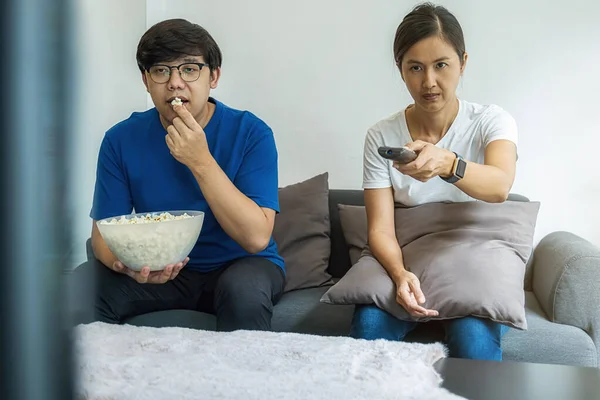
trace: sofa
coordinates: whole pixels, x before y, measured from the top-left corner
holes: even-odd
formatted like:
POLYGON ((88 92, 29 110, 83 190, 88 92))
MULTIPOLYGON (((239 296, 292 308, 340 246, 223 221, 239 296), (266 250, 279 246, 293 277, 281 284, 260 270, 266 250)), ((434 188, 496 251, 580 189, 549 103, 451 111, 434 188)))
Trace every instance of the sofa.
MULTIPOLYGON (((531 269, 531 281, 525 283, 525 299, 528 327, 526 331, 511 329, 503 338, 504 359, 512 361, 600 367, 600 292, 596 289, 600 282, 600 249, 582 238, 567 232, 554 232, 543 238, 535 248, 527 266, 531 269)), ((348 248, 339 219, 338 204, 363 205, 363 190, 351 190, 328 189, 330 253, 328 259, 327 272, 333 277, 332 281, 320 286, 287 291, 275 307, 272 323, 274 331, 292 332, 319 335, 348 335, 354 307, 345 305, 329 305, 319 301, 335 280, 340 278, 351 268, 348 248)), ((124 322, 132 325, 159 327, 174 326, 215 330, 215 316, 188 310, 173 310, 150 313, 134 317, 124 322)), ((443 331, 437 321, 424 324, 412 332, 407 339, 420 342, 443 341, 443 331)), ((74 282, 74 288, 79 294, 71 302, 76 308, 89 303, 80 298, 91 293, 89 282, 74 282)), ((94 257, 88 239, 88 261, 77 268, 90 268, 89 263, 99 263, 94 257)), ((522 196, 511 195, 509 201, 527 201, 522 196)))

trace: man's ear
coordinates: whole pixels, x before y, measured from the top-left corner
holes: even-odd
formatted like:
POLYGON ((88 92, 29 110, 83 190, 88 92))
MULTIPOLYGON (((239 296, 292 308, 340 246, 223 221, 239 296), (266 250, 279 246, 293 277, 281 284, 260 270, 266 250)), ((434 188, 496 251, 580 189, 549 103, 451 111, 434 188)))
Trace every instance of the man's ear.
POLYGON ((147 77, 145 73, 146 72, 142 72, 141 74, 142 76, 142 80, 145 86, 148 93, 150 93, 148 85, 147 77))
POLYGON ((221 68, 219 67, 210 72, 210 88, 212 89, 216 89, 218 85, 219 80, 221 76, 221 68))

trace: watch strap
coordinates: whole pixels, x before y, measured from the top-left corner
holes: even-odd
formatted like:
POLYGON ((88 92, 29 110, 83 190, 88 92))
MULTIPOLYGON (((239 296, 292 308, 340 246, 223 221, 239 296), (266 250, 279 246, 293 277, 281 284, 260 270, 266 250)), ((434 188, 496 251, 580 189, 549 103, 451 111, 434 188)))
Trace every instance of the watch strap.
POLYGON ((452 169, 452 175, 449 177, 439 177, 447 182, 452 184, 457 182, 464 177, 466 168, 466 163, 462 157, 458 153, 454 152, 456 156, 452 169))

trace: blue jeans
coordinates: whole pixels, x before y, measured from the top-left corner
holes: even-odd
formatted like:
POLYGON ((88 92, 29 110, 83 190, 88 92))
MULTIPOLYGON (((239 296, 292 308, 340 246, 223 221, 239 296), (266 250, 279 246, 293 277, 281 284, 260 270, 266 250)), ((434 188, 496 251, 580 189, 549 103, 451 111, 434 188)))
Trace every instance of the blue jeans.
MULTIPOLYGON (((472 317, 465 317, 443 321, 446 335, 446 342, 450 357, 484 360, 502 360, 501 338, 509 328, 505 326, 487 319, 472 317)), ((406 335, 417 326, 419 322, 399 320, 390 314, 374 305, 357 305, 352 321, 350 337, 370 340, 383 339, 398 341, 403 341, 406 335)))

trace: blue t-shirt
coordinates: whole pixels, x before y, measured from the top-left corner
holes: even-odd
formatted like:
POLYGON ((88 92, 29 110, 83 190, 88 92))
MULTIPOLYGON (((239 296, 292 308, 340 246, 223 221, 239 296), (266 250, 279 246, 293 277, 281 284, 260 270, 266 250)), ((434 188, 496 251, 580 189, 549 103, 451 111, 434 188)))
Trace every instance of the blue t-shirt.
MULTIPOLYGON (((243 257, 256 256, 267 258, 284 270, 284 264, 272 237, 266 249, 252 256, 238 244, 222 229, 208 205, 192 172, 172 156, 165 141, 166 131, 160 121, 158 111, 154 108, 144 112, 135 112, 127 119, 117 124, 106 132, 100 148, 92 210, 90 216, 95 220, 136 212, 148 212, 186 209, 203 211, 205 215, 199 239, 189 256, 190 260, 186 268, 204 271, 214 270, 233 260, 243 257)), ((250 112, 235 110, 214 99, 209 98, 216 106, 212 117, 204 129, 210 152, 221 168, 237 188, 261 207, 269 208, 279 212, 278 189, 277 151, 272 131, 269 126, 250 112)))

